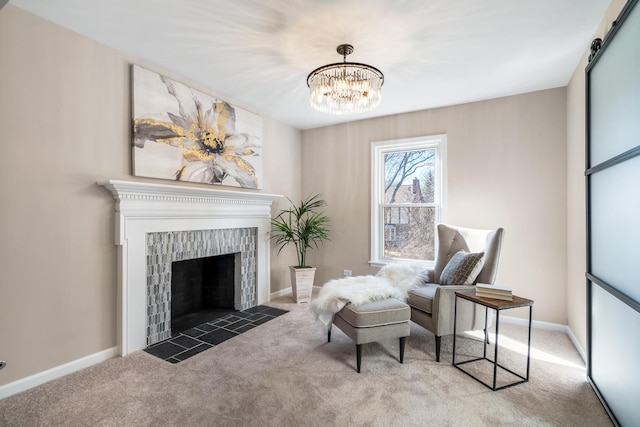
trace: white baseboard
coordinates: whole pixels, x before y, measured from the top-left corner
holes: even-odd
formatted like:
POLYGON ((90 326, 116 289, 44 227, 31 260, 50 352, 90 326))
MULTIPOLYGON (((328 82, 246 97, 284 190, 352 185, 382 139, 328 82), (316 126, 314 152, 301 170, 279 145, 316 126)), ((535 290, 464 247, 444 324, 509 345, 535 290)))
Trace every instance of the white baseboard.
MULTIPOLYGON (((532 328, 561 332, 567 334, 572 343, 585 363, 586 363, 586 353, 572 331, 568 326, 549 322, 532 320, 532 328)), ((501 321, 507 323, 526 327, 528 324, 528 319, 508 316, 500 316, 501 321)))
MULTIPOLYGON (((554 331, 559 332, 567 333, 568 326, 554 323, 532 320, 532 328, 554 331)), ((503 322, 520 326, 528 326, 528 319, 516 317, 501 315, 500 318, 503 322)))
MULTIPOLYGON (((292 294, 292 289, 293 288, 290 287, 271 293, 270 296, 271 299, 290 294, 292 294)), ((318 286, 314 285, 313 288, 314 291, 319 291, 322 287, 323 286, 318 286)))
POLYGON ((270 295, 270 299, 272 299, 292 293, 292 288, 290 287, 271 293, 270 295))
POLYGON ((112 347, 112 348, 81 358, 50 369, 2 386, 0 386, 0 400, 27 390, 45 383, 99 363, 118 356, 118 347, 112 347))
POLYGON ((586 352, 576 337, 571 329, 567 326, 567 333, 574 346, 580 355, 586 366, 587 362, 586 352))

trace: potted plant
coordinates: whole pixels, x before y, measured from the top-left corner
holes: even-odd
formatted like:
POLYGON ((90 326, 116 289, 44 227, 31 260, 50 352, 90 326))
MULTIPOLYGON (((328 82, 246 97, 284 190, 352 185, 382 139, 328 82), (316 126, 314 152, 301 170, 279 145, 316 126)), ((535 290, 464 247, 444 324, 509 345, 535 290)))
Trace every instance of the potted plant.
POLYGON ((272 237, 279 254, 285 246, 292 244, 296 247, 297 265, 290 267, 293 297, 297 303, 310 301, 315 273, 315 268, 307 265, 307 249, 316 248, 325 240, 329 240, 329 232, 328 225, 330 218, 320 211, 326 204, 319 194, 309 196, 297 206, 287 197, 291 206, 287 209, 281 211, 271 222, 273 232, 272 237))

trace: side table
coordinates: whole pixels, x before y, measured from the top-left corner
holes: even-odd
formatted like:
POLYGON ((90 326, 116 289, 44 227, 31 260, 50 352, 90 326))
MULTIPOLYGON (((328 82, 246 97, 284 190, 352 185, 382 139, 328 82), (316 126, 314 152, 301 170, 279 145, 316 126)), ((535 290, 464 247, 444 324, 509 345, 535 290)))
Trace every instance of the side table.
POLYGON ((512 301, 477 296, 474 290, 455 291, 454 316, 453 361, 452 365, 481 383, 495 391, 526 382, 529 380, 531 341, 532 308, 534 301, 513 295, 512 301), (526 376, 523 376, 509 369, 498 363, 499 322, 500 316, 500 312, 503 310, 529 306, 528 336, 526 376), (457 310, 458 298, 464 299, 485 307, 485 326, 484 331, 485 335, 484 342, 483 356, 469 360, 456 363, 456 332, 457 310), (462 365, 482 360, 486 360, 493 363, 493 384, 491 385, 486 383, 462 368, 462 365), (492 309, 496 311, 494 360, 487 358, 487 333, 488 309, 492 309), (497 371, 499 367, 521 379, 514 382, 496 388, 497 371))

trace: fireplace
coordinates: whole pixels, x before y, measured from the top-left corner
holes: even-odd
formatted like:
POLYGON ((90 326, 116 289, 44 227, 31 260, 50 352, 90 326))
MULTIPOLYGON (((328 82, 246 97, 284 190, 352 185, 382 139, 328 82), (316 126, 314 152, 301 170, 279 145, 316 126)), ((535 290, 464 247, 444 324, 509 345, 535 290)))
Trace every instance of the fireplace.
POLYGON ((240 284, 240 271, 236 272, 236 265, 241 263, 240 253, 227 254, 172 262, 171 271, 171 299, 170 310, 171 314, 170 323, 172 336, 219 316, 236 310, 234 298, 236 289, 240 284))
POLYGON ((234 309, 241 310, 268 302, 270 298, 269 267, 270 252, 269 238, 271 203, 282 196, 253 192, 228 191, 211 188, 153 184, 134 181, 111 180, 98 183, 111 191, 115 199, 115 240, 118 251, 118 337, 119 353, 123 356, 145 348, 151 343, 170 337, 171 333, 170 301, 171 263, 195 258, 240 253, 240 290, 234 292, 234 309))

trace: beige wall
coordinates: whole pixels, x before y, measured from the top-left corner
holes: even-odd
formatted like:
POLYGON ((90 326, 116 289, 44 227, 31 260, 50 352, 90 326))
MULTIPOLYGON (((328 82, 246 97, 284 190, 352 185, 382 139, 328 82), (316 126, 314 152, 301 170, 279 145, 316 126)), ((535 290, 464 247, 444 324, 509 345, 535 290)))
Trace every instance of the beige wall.
MULTIPOLYGON (((265 175, 265 185, 264 190, 269 193, 280 194, 288 197, 292 200, 299 200, 301 192, 301 167, 300 163, 301 149, 301 132, 289 126, 276 121, 264 119, 263 124, 265 175)), ((291 288, 289 269, 289 265, 295 265, 295 252, 288 250, 283 250, 279 255, 276 250, 271 250, 271 294, 291 288)), ((284 197, 272 205, 272 217, 277 215, 279 209, 287 208, 289 203, 284 197)))
MULTIPOLYGON (((588 62, 589 49, 587 49, 570 82, 567 89, 567 238, 568 248, 567 303, 568 325, 584 349, 586 349, 586 286, 585 282, 586 260, 586 244, 585 231, 586 227, 585 208, 585 126, 585 68, 588 62)), ((613 0, 593 37, 603 38, 625 4, 626 0, 613 0)))
MULTIPOLYGON (((468 227, 486 228, 505 227, 506 234, 496 283, 512 287, 516 293, 535 300, 534 319, 562 324, 567 323, 565 286, 566 276, 566 89, 559 88, 539 92, 444 108, 399 115, 304 131, 302 155, 303 175, 302 193, 322 192, 328 203, 327 213, 333 218, 332 239, 323 249, 310 255, 311 262, 319 268, 316 284, 341 276, 344 269, 352 269, 355 274, 372 274, 377 270, 368 266, 370 247, 370 142, 445 133, 448 137, 447 158, 447 222, 468 227)), ((513 311, 513 315, 521 316, 527 313, 513 311)))
MULTIPOLYGON (((0 170, 0 196, 2 200, 0 223, 0 357, 9 364, 0 373, 0 386, 113 347, 116 343, 116 249, 114 241, 114 200, 108 191, 96 185, 96 181, 113 178, 130 180, 130 63, 135 61, 94 41, 52 24, 8 4, 0 12, 0 141, 2 148, 2 166, 0 170)), ((264 162, 264 192, 288 195, 296 199, 300 193, 300 131, 268 118, 263 119, 264 162)), ((276 274, 272 281, 276 290, 283 286, 278 274, 291 260, 273 257, 272 266, 276 274)))

